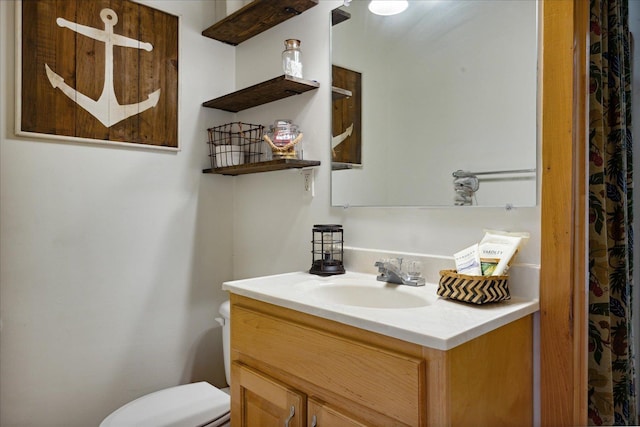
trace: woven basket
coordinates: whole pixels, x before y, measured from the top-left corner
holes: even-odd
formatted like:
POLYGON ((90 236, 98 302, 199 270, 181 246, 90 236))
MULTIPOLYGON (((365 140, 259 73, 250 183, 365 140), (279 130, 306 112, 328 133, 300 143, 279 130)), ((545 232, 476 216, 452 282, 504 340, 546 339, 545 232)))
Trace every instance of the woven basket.
POLYGON ((508 276, 472 276, 459 274, 454 270, 441 270, 437 294, 443 297, 447 298, 475 304, 483 304, 511 299, 508 286, 508 276))

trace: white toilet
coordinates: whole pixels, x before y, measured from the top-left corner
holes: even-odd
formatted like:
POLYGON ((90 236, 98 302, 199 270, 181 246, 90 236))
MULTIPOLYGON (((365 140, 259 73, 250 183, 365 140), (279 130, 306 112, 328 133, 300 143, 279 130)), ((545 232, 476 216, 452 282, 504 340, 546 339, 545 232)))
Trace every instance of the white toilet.
MULTIPOLYGON (((121 407, 112 413, 103 420, 99 427, 218 427, 229 426, 230 412, 230 395, 206 382, 199 382, 169 388, 145 395, 121 407)), ((229 301, 225 301, 219 308, 221 318, 216 319, 223 327, 223 345, 225 372, 227 383, 230 384, 229 351, 230 306, 229 301)))

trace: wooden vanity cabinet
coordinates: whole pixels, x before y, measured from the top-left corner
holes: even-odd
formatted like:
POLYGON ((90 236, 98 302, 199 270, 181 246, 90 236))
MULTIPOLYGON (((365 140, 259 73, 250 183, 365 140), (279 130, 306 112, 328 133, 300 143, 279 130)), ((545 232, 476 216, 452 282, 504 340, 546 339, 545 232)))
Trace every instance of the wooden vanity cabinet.
POLYGON ((278 381, 239 363, 234 363, 232 370, 233 379, 238 383, 240 400, 238 405, 241 409, 239 417, 234 419, 234 423, 244 427, 255 426, 287 426, 291 427, 320 426, 367 427, 365 425, 332 408, 324 403, 312 398, 307 398, 305 394, 297 391, 278 381))
POLYGON ((521 426, 532 425, 532 318, 527 316, 447 351, 433 349, 231 293, 231 358, 232 362, 231 399, 231 419, 234 427, 277 426, 315 426, 319 427, 356 426, 521 426))
POLYGON ((307 425, 311 427, 329 426, 354 427, 367 427, 367 425, 360 422, 317 400, 312 398, 308 398, 308 410, 307 425))
POLYGON ((234 419, 234 425, 249 426, 281 426, 286 424, 291 427, 301 427, 305 425, 304 415, 305 411, 305 396, 293 389, 248 367, 234 363, 232 367, 232 373, 233 381, 237 383, 240 390, 239 394, 240 398, 239 405, 242 409, 240 413, 240 418, 234 419))

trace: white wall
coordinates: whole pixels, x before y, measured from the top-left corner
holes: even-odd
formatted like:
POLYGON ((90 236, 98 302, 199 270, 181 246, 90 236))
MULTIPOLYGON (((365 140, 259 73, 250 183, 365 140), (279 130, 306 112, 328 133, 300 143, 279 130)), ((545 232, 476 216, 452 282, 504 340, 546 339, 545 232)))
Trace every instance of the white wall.
POLYGON ((181 53, 181 152, 176 154, 20 139, 13 136, 13 22, 14 2, 0 1, 0 201, 0 307, 2 318, 0 354, 0 424, 4 426, 91 426, 123 402, 152 390, 203 378, 219 385, 223 382, 220 330, 213 321, 218 304, 225 298, 219 284, 226 279, 309 269, 311 261, 311 226, 316 223, 342 223, 347 245, 377 249, 447 255, 481 239, 484 227, 531 232, 532 238, 519 256, 519 262, 540 263, 540 208, 408 209, 330 208, 330 98, 329 13, 342 1, 321 1, 317 7, 234 48, 199 35, 213 20, 211 1, 152 1, 145 3, 182 16, 181 53), (319 80, 321 89, 242 112, 236 117, 246 122, 268 124, 279 118, 293 118, 305 132, 305 158, 322 160, 322 166, 315 169, 315 198, 304 192, 302 175, 296 170, 231 177, 203 175, 200 170, 208 165, 205 128, 231 120, 228 114, 200 107, 201 102, 234 90, 234 54, 238 89, 279 75, 284 38, 301 38, 306 78, 319 80))
POLYGON ((232 247, 233 179, 200 173, 208 165, 206 128, 229 120, 230 114, 200 107, 202 102, 234 89, 234 48, 201 36, 201 31, 214 22, 212 2, 206 1, 147 1, 150 6, 182 16, 180 41, 180 140, 182 151, 175 153, 27 139, 14 137, 14 1, 0 1, 0 307, 2 319, 0 354, 0 426, 95 426, 111 411, 135 397, 165 387, 202 379, 224 386, 220 328, 215 320, 218 305, 227 297, 218 284, 232 277, 232 247))

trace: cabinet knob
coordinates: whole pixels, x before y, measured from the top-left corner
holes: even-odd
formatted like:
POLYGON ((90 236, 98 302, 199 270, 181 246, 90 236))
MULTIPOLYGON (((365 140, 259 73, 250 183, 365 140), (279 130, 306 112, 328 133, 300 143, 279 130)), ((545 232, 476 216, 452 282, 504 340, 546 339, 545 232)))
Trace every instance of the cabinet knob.
POLYGON ((295 414, 295 407, 293 404, 290 409, 290 413, 288 418, 285 421, 284 425, 285 427, 289 427, 289 424, 295 414))
POLYGON ((316 427, 317 425, 317 419, 316 415, 314 415, 312 416, 311 427, 316 427))

